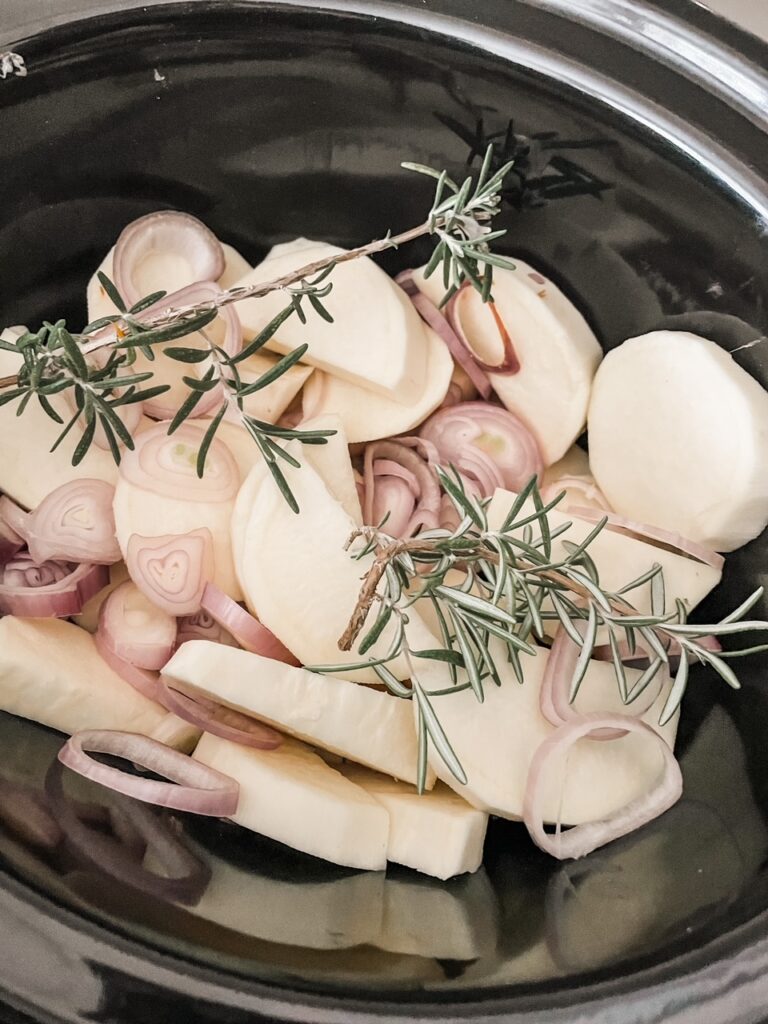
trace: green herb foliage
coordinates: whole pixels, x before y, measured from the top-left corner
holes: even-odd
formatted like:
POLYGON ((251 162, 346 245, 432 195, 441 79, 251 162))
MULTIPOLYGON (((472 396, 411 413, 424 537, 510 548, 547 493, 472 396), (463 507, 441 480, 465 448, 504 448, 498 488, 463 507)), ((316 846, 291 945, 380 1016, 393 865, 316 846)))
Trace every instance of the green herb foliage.
POLYGON ((493 168, 494 152, 490 144, 478 176, 457 184, 443 171, 409 163, 402 165, 436 178, 435 200, 425 222, 396 236, 391 234, 353 250, 309 264, 269 282, 224 290, 213 299, 181 308, 162 308, 163 291, 148 295, 129 309, 113 282, 101 272, 98 278, 119 312, 89 324, 78 334, 70 333, 63 319, 0 345, 23 358, 18 374, 0 379, 0 405, 15 401, 20 416, 33 398, 62 429, 53 447, 61 446, 77 423, 79 436, 71 455, 74 465, 83 460, 101 428, 115 460, 119 462, 122 448, 132 449, 135 443, 119 411, 130 404, 160 397, 169 386, 152 384, 153 371, 133 372, 137 350, 153 360, 155 346, 164 345, 164 355, 191 366, 206 363, 203 374, 183 377, 189 393, 168 426, 170 434, 194 414, 203 396, 215 390, 222 398, 200 447, 196 470, 202 476, 209 448, 225 415, 242 425, 259 450, 289 505, 299 511, 280 464, 293 461, 280 443, 293 439, 305 444, 324 444, 332 431, 306 431, 276 426, 247 415, 244 400, 276 380, 306 355, 308 345, 299 346, 250 384, 241 380, 238 365, 268 344, 288 318, 296 315, 305 324, 310 314, 332 323, 333 317, 325 302, 332 290, 332 270, 340 263, 399 246, 427 234, 437 239, 428 270, 429 274, 441 267, 448 296, 467 280, 488 299, 494 266, 512 266, 509 260, 492 252, 490 245, 505 233, 491 230, 488 223, 498 212, 504 180, 513 163, 493 168), (263 295, 281 290, 287 298, 286 306, 258 335, 233 356, 214 343, 207 331, 223 306, 263 295), (69 392, 71 412, 65 419, 51 397, 69 392), (169 344, 187 338, 187 345, 169 344))
MULTIPOLYGON (((630 706, 660 673, 678 661, 659 723, 664 725, 678 710, 688 682, 691 664, 708 664, 731 688, 740 687, 728 660, 768 649, 768 644, 715 653, 702 639, 768 630, 768 622, 744 620, 763 594, 762 587, 722 621, 706 625, 689 623, 683 602, 668 610, 664 602, 663 577, 659 564, 612 593, 603 587, 589 549, 608 521, 603 518, 579 545, 564 543, 565 557, 553 558, 552 539, 571 525, 553 527, 547 516, 564 495, 545 505, 534 478, 520 493, 499 529, 489 529, 487 510, 490 499, 479 500, 467 492, 458 474, 440 470, 441 482, 462 520, 454 531, 435 529, 404 540, 391 539, 381 528, 362 527, 351 538, 352 558, 374 560, 364 579, 357 608, 338 646, 349 651, 357 641, 359 663, 313 666, 315 672, 342 671, 372 667, 393 695, 416 700, 422 743, 431 742, 458 781, 466 777, 439 719, 440 699, 470 688, 481 703, 488 685, 500 685, 501 673, 488 648, 491 637, 502 640, 506 657, 519 683, 525 679, 525 659, 536 654, 536 644, 546 641, 545 624, 556 622, 580 648, 571 682, 570 699, 575 700, 594 654, 598 627, 607 627, 616 682, 623 704, 630 706), (408 609, 422 599, 431 599, 440 624, 443 646, 434 650, 412 650, 408 637, 408 609), (449 685, 438 691, 425 689, 418 660, 442 661, 447 666, 449 685), (632 689, 628 693, 624 660, 629 649, 648 663, 632 689), (392 620, 397 623, 385 652, 377 657, 364 658, 392 620), (404 656, 410 667, 410 685, 397 680, 387 665, 404 656), (627 597, 648 590, 652 613, 640 613, 627 597), (458 568, 462 573, 462 585, 448 585, 447 575, 458 568)), ((420 756, 419 788, 424 786, 426 761, 420 756)))

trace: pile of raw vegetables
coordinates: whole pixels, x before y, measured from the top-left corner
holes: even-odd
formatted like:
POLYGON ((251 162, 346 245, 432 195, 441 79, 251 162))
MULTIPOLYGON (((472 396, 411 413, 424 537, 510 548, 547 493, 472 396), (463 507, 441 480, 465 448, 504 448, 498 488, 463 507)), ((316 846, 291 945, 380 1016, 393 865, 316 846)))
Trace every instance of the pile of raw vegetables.
POLYGON ((59 755, 65 766, 119 792, 186 812, 217 816, 334 863, 379 871, 389 860, 443 879, 479 868, 489 814, 524 822, 535 844, 559 859, 582 856, 662 814, 680 798, 683 779, 672 751, 690 668, 706 663, 735 688, 730 635, 768 627, 745 619, 761 591, 717 624, 691 624, 689 614, 720 581, 725 553, 758 536, 768 521, 768 394, 716 344, 688 333, 661 331, 626 341, 606 356, 578 308, 538 269, 491 252, 502 169, 491 177, 486 163, 478 181, 457 185, 441 174, 431 215, 422 227, 349 251, 306 238, 275 246, 256 268, 189 214, 165 211, 126 226, 87 287, 89 326, 74 336, 62 321, 0 334, 0 413, 5 439, 0 464, 0 708, 71 735, 59 755), (370 255, 425 233, 437 242, 430 264, 389 279, 370 255), (588 425, 589 454, 576 444, 588 425))

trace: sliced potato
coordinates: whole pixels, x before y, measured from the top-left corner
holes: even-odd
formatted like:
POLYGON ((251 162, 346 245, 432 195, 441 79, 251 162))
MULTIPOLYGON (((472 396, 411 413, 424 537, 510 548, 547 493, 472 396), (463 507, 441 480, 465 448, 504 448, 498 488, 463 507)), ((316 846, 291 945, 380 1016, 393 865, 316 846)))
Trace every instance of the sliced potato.
POLYGON ((288 738, 275 750, 267 751, 241 746, 205 733, 194 754, 194 758, 236 780, 240 787, 238 810, 231 818, 235 823, 306 853, 349 867, 376 871, 385 869, 389 822, 386 810, 363 790, 346 779, 303 744, 288 738))
POLYGON ((425 874, 442 879, 477 871, 481 864, 488 816, 470 805, 461 797, 442 784, 429 793, 419 794, 413 786, 355 765, 345 765, 341 769, 345 776, 363 788, 386 808, 391 820, 387 854, 388 860, 414 869, 425 874))
MULTIPOLYGON (((534 658, 522 654, 525 682, 520 685, 507 658, 503 642, 492 638, 488 646, 501 676, 501 686, 485 685, 485 701, 480 705, 471 689, 432 698, 434 709, 467 776, 466 786, 455 779, 433 746, 428 757, 438 777, 475 806, 503 817, 521 819, 529 766, 538 746, 554 732, 554 727, 545 720, 539 708, 540 688, 549 652, 541 647, 534 658)), ((548 822, 572 825, 604 818, 653 787, 661 770, 661 757, 656 744, 638 733, 632 733, 612 741, 579 740, 562 761, 548 772, 543 814, 548 822)), ((623 709, 610 662, 591 662, 575 706, 579 711, 615 711, 623 709)), ((662 728, 657 723, 672 681, 668 676, 661 693, 643 719, 673 747, 676 734, 678 715, 662 728)), ((627 668, 629 686, 639 678, 640 672, 627 668)))
MULTIPOLYGON (((291 509, 264 466, 255 465, 238 494, 232 519, 232 540, 238 577, 249 608, 304 665, 339 665, 338 676, 376 684, 380 680, 372 669, 348 670, 344 666, 360 661, 359 640, 349 652, 339 650, 338 641, 354 610, 362 584, 361 579, 371 564, 373 555, 355 561, 344 547, 357 525, 333 497, 315 469, 306 463, 297 470, 284 463, 284 472, 301 511, 297 514, 291 509)), ((414 609, 409 610, 408 636, 414 650, 434 649, 439 643, 414 609)), ((380 657, 388 651, 396 624, 391 620, 365 658, 380 657)), ((407 661, 401 655, 387 666, 401 679, 411 675, 407 661)), ((302 462, 301 445, 292 441, 286 450, 302 462)), ((374 606, 366 621, 370 628, 378 611, 374 606)))
MULTIPOLYGON (((306 327, 295 314, 288 318, 267 345, 272 351, 287 352, 309 342, 304 362, 406 404, 415 401, 425 388, 427 343, 421 320, 402 289, 369 258, 363 257, 335 266, 332 273, 333 290, 323 302, 333 318, 332 323, 311 312, 306 327)), ((276 279, 311 262, 342 254, 346 251, 323 242, 298 239, 290 243, 275 246, 262 263, 238 282, 238 286, 245 287, 276 279)), ((286 306, 286 295, 278 289, 261 298, 247 299, 237 304, 245 340, 254 337, 286 306)))
POLYGON ((628 340, 608 354, 596 377, 589 413, 590 460, 595 478, 615 511, 639 522, 653 524, 720 551, 732 551, 758 535, 768 523, 768 392, 728 354, 713 342, 686 332, 659 331, 628 340))
MULTIPOLYGON (((562 457, 584 428, 593 377, 602 357, 600 344, 581 313, 556 285, 522 260, 514 258, 515 269, 494 269, 493 294, 495 309, 511 340, 520 369, 514 374, 489 374, 492 386, 504 405, 524 421, 536 438, 547 466, 562 457)), ((494 365, 501 361, 503 352, 498 324, 493 311, 473 288, 467 288, 459 296, 455 309, 471 347, 483 361, 494 365)), ((415 272, 414 282, 436 304, 440 303, 445 291, 440 273, 436 273, 425 279, 422 272, 415 272)))
POLYGON ((408 782, 416 782, 418 750, 409 702, 365 686, 321 675, 236 648, 203 640, 193 641, 183 644, 163 669, 163 675, 218 702, 264 721, 291 735, 336 754, 408 782))
POLYGON ((63 732, 72 733, 85 729, 115 729, 150 734, 165 717, 165 710, 144 696, 114 673, 97 652, 91 634, 73 624, 56 618, 28 619, 9 615, 0 620, 0 709, 38 722, 63 732))
MULTIPOLYGON (((36 507, 52 490, 75 479, 98 479, 114 485, 117 479, 118 468, 110 452, 93 444, 77 467, 72 465, 72 455, 83 433, 77 425, 73 428, 66 439, 55 451, 51 451, 62 430, 62 425, 50 418, 34 398, 27 406, 21 419, 17 417, 18 402, 10 402, 0 407, 0 430, 8 442, 3 444, 0 459, 0 490, 19 504, 29 509, 36 507)), ((21 357, 10 351, 0 350, 0 376, 10 376, 19 373, 21 357)), ((66 424, 72 414, 62 395, 51 396, 51 403, 66 424)), ((24 329, 6 329, 0 333, 0 340, 14 341, 24 329)))
POLYGON ((453 360, 447 347, 435 332, 424 326, 428 342, 426 375, 421 393, 412 401, 406 402, 385 396, 334 375, 317 370, 305 385, 303 396, 303 407, 306 415, 313 417, 328 412, 336 414, 341 418, 349 443, 357 443, 394 436, 416 428, 441 404, 448 390, 454 368, 453 360))

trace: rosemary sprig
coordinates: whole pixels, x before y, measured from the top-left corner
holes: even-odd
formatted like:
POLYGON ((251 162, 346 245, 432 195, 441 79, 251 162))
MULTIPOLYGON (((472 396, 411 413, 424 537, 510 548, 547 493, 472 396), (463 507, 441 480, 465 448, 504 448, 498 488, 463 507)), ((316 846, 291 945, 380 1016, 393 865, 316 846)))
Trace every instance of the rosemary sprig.
POLYGON ((504 180, 513 165, 493 166, 494 151, 490 145, 477 177, 470 175, 459 185, 443 171, 412 164, 402 165, 434 177, 437 183, 431 210, 424 222, 397 235, 392 234, 341 254, 313 262, 265 283, 228 289, 201 303, 149 310, 165 297, 164 291, 144 298, 129 309, 114 284, 102 273, 99 279, 119 312, 88 325, 79 333, 70 333, 63 319, 0 345, 22 357, 19 372, 0 379, 0 404, 17 401, 20 415, 34 396, 48 416, 64 427, 53 448, 59 447, 77 423, 82 431, 71 460, 81 462, 102 427, 115 460, 119 462, 121 445, 131 449, 135 445, 118 409, 162 395, 169 387, 151 384, 153 372, 131 373, 138 349, 153 360, 155 346, 164 345, 164 355, 183 363, 208 363, 203 376, 182 378, 190 391, 169 426, 169 434, 192 416, 203 395, 218 388, 223 400, 210 422, 199 451, 197 471, 202 476, 208 450, 225 415, 240 423, 256 444, 291 508, 299 510, 279 463, 293 460, 280 443, 293 439, 305 444, 324 444, 330 432, 290 430, 257 420, 243 411, 245 398, 276 380, 307 353, 307 344, 287 354, 255 381, 244 383, 237 366, 269 342, 290 315, 307 322, 306 304, 314 315, 333 322, 325 302, 333 286, 330 276, 337 265, 397 247, 428 234, 437 240, 427 273, 441 268, 449 295, 467 279, 488 300, 494 266, 512 266, 509 260, 492 252, 490 245, 505 233, 490 229, 489 222, 498 212, 504 180), (250 298, 260 298, 276 290, 285 293, 288 305, 239 353, 233 357, 212 342, 206 331, 222 307, 250 298), (51 398, 69 390, 73 413, 66 422, 51 398), (194 337, 196 343, 176 346, 168 343, 194 337))
MULTIPOLYGON (((599 627, 607 627, 617 688, 625 706, 636 701, 670 660, 669 647, 674 640, 680 647, 679 663, 659 722, 664 725, 678 710, 688 684, 690 664, 708 664, 734 689, 741 685, 727 660, 767 650, 768 644, 714 653, 700 641, 707 636, 719 637, 754 631, 768 631, 768 622, 744 620, 763 594, 762 587, 717 624, 690 624, 682 601, 669 611, 664 601, 663 574, 659 565, 614 591, 603 588, 589 549, 608 521, 603 519, 578 546, 564 541, 565 556, 553 561, 552 539, 572 524, 554 528, 547 516, 563 496, 545 505, 533 479, 517 498, 500 529, 489 529, 487 510, 489 499, 479 501, 466 491, 458 474, 440 470, 441 484, 463 519, 455 530, 429 530, 409 539, 392 539, 380 528, 360 527, 349 540, 352 558, 375 556, 365 576, 354 613, 338 644, 341 650, 349 651, 358 640, 359 663, 312 667, 317 671, 344 671, 372 667, 392 694, 417 701, 422 745, 431 741, 457 780, 465 776, 439 719, 439 699, 470 688, 481 703, 488 685, 501 685, 501 673, 489 650, 490 638, 498 638, 520 684, 525 680, 524 658, 536 655, 536 641, 545 642, 545 623, 557 622, 581 649, 571 682, 570 701, 575 701, 594 652, 599 627), (444 646, 435 650, 413 651, 408 640, 408 608, 422 599, 431 599, 437 612, 444 646), (620 644, 622 638, 631 652, 641 646, 650 662, 629 692, 620 644), (427 689, 418 659, 445 662, 450 668, 451 685, 436 691, 427 689), (363 659, 394 617, 399 625, 385 653, 376 658, 363 659), (404 656, 411 668, 410 685, 396 680, 386 665, 404 656), (644 614, 625 595, 646 591, 653 611, 644 614), (463 584, 450 586, 445 577, 456 568, 463 572, 463 584)), ((419 786, 425 783, 425 755, 420 758, 419 786)))

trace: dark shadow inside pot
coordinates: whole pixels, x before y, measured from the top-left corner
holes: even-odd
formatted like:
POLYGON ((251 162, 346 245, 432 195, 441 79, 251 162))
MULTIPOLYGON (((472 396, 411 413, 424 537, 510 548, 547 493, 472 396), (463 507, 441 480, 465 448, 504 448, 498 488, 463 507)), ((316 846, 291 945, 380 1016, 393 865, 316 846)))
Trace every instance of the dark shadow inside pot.
MULTIPOLYGON (((254 262, 274 243, 302 235, 351 246, 419 221, 430 204, 431 186, 398 166, 405 159, 464 172, 477 132, 500 139, 512 121, 518 133, 552 132, 562 142, 600 144, 550 150, 537 172, 549 176, 551 202, 518 209, 510 202, 500 218, 509 231, 501 249, 521 256, 553 277, 580 306, 607 349, 630 336, 661 327, 691 328, 734 350, 765 336, 768 281, 765 238, 746 202, 682 150, 610 106, 538 72, 416 28, 294 9, 206 3, 111 16, 41 35, 28 46, 28 78, 0 82, 0 136, 5 140, 0 215, 0 290, 3 323, 36 323, 55 314, 82 322, 86 281, 127 221, 148 211, 171 207, 190 211, 254 262), (596 185, 592 194, 567 195, 574 181, 596 185)), ((694 950, 762 913, 768 905, 768 758, 763 737, 768 721, 764 657, 741 664, 744 690, 735 694, 697 668, 684 709, 679 748, 687 786, 684 801, 660 821, 579 864, 556 865, 533 848, 522 826, 496 821, 490 831, 483 871, 445 884, 394 868, 385 876, 353 873, 324 864, 223 824, 156 819, 157 828, 184 830, 201 868, 186 887, 163 883, 150 863, 145 876, 126 878, 117 866, 29 843, 10 827, 0 826, 0 867, 51 899, 159 951, 286 987, 459 1001, 500 987, 520 993, 625 975, 694 950)), ((40 792, 61 740, 41 727, 0 715, 0 774, 40 792)), ((764 581, 768 550, 763 537, 729 559, 724 585, 700 612, 706 617, 733 606, 764 581)), ((756 343, 735 357, 768 385, 766 347, 756 343)), ((383 257, 389 272, 424 262, 425 243, 383 257)), ((99 804, 104 794, 83 785, 80 797, 99 804)))

